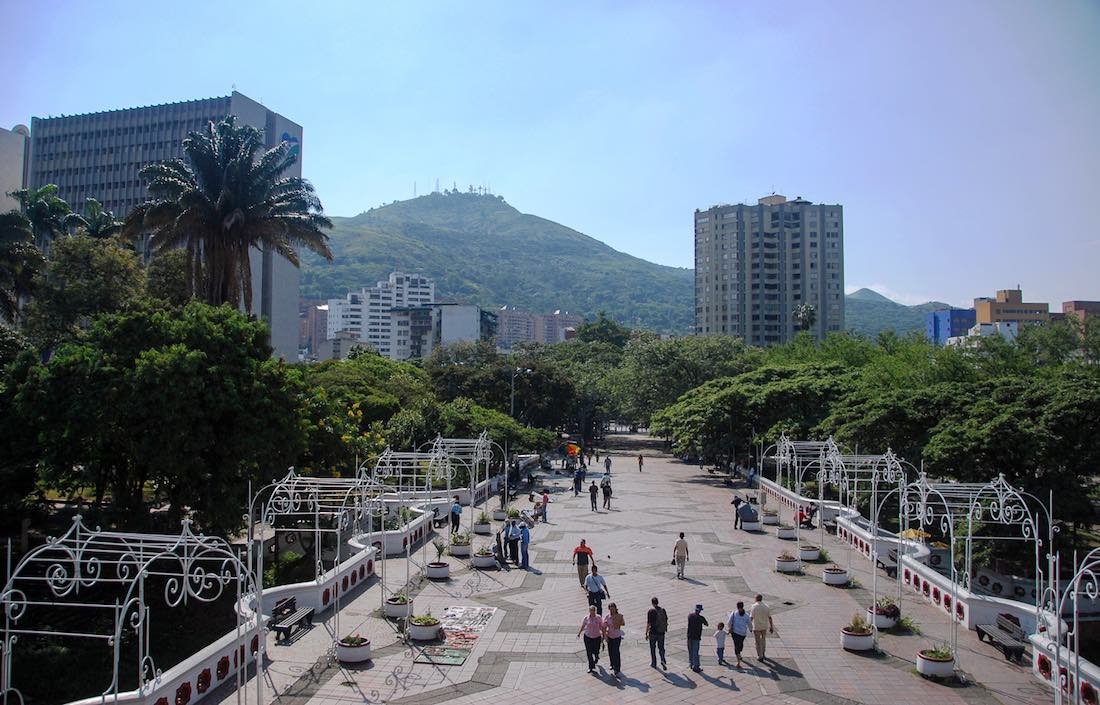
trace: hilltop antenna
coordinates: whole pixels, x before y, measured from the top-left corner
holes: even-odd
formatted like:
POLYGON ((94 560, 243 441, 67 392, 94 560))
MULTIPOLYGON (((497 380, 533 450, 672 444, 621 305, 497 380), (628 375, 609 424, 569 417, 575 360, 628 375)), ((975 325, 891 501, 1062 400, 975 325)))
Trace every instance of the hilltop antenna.
POLYGON ((414 179, 413 199, 417 197, 417 183, 414 179))
POLYGON ((435 181, 435 193, 438 193, 439 191, 439 181, 438 176, 435 181))

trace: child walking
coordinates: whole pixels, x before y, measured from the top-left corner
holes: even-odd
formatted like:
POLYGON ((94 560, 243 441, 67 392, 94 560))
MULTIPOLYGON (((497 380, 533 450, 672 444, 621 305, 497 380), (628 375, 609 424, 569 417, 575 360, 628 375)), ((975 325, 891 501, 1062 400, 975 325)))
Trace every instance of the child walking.
POLYGON ((719 622, 714 636, 716 644, 716 653, 719 665, 726 665, 724 656, 726 636, 727 636, 724 623, 719 622))

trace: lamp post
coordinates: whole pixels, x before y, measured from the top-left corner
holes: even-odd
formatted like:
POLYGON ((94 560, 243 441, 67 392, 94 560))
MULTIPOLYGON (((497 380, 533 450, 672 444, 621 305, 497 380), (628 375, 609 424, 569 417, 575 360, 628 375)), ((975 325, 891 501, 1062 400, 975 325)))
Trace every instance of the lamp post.
MULTIPOLYGON (((515 393, 515 382, 517 374, 522 373, 526 374, 532 372, 530 368, 512 367, 511 372, 510 395, 510 418, 514 419, 515 393)), ((505 486, 505 499, 506 503, 510 499, 508 491, 508 486, 510 470, 510 461, 507 446, 507 441, 506 439, 504 452, 505 452, 504 462, 505 468, 504 478, 505 486)))

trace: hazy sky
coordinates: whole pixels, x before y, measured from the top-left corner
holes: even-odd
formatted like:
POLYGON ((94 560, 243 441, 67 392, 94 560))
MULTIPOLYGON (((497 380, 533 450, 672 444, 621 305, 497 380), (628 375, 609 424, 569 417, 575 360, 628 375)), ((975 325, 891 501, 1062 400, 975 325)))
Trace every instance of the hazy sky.
POLYGON ((6 128, 35 116, 69 114, 229 94, 233 87, 305 126, 304 167, 330 214, 349 215, 435 186, 488 184, 517 208, 561 222, 637 256, 668 265, 693 266, 692 211, 718 203, 750 202, 772 191, 845 206, 847 288, 870 286, 909 304, 933 298, 960 304, 1020 283, 1028 300, 1100 299, 1100 3, 1081 0, 958 2, 443 2, 435 3, 293 2, 3 2, 0 65, 6 66, 0 121, 6 128))

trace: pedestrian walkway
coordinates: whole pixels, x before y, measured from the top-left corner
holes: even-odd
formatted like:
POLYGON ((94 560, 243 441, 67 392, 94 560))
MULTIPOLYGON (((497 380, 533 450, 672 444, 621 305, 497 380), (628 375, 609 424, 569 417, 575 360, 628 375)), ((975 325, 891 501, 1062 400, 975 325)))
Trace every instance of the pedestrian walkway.
MULTIPOLYGON (((617 456, 612 509, 592 513, 586 493, 574 498, 567 475, 551 476, 550 524, 538 524, 532 532, 531 570, 479 572, 452 558, 452 579, 446 583, 421 582, 414 590, 415 613, 441 614, 448 605, 483 606, 497 609, 463 666, 414 663, 420 647, 402 643, 392 624, 380 617, 381 586, 372 584, 342 609, 340 632, 370 637, 374 659, 363 666, 342 666, 327 661, 333 620, 331 614, 301 638, 286 647, 268 639, 269 668, 264 699, 268 703, 312 705, 335 703, 472 704, 530 698, 541 704, 602 702, 691 703, 864 703, 868 705, 1050 703, 1052 694, 1033 679, 1027 667, 1009 664, 970 633, 960 634, 960 666, 976 684, 948 686, 922 679, 914 671, 917 650, 949 639, 950 626, 936 610, 906 595, 901 610, 920 625, 923 635, 882 636, 882 655, 865 656, 840 649, 840 627, 870 603, 871 568, 865 558, 851 556, 852 573, 865 588, 837 589, 820 583, 820 565, 807 565, 805 575, 782 575, 774 571, 774 556, 793 545, 768 533, 750 534, 732 529, 731 493, 722 479, 647 449, 644 473, 636 472, 637 445, 617 456), (605 650, 597 674, 588 674, 583 641, 575 635, 588 606, 570 557, 581 537, 587 540, 614 601, 626 618, 620 679, 611 675, 605 650), (717 664, 712 633, 741 599, 749 606, 758 592, 772 608, 777 634, 769 638, 767 663, 757 662, 750 638, 746 644, 746 669, 717 664), (669 613, 668 671, 652 669, 644 636, 646 610, 655 595, 669 613), (685 619, 698 602, 711 626, 703 634, 701 673, 688 669, 685 619), (682 530, 691 549, 684 580, 677 580, 671 550, 682 530)), ((386 580, 391 591, 404 583, 404 562, 389 559, 386 580)), ((824 546, 836 563, 849 564, 845 546, 828 536, 824 546)), ((235 702, 234 693, 219 690, 214 701, 235 702)), ((733 663, 732 640, 726 643, 726 659, 733 663)), ((880 584, 887 591, 891 583, 881 573, 880 584)))

